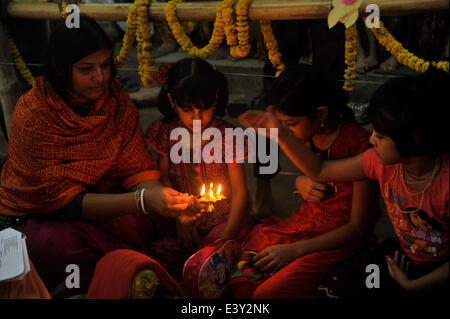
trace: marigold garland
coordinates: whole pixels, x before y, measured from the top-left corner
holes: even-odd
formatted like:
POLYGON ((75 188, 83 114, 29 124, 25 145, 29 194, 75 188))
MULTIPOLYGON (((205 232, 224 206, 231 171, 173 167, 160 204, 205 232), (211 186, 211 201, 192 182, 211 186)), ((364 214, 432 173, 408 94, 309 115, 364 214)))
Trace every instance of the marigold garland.
POLYGON ((423 59, 419 58, 412 53, 405 49, 402 44, 397 41, 389 32, 384 26, 384 25, 380 20, 379 24, 379 28, 371 28, 373 33, 381 45, 383 45, 386 49, 389 52, 396 58, 398 62, 416 71, 421 72, 425 72, 431 66, 449 73, 449 62, 444 61, 436 62, 430 62, 423 59))
POLYGON ((130 6, 127 18, 127 28, 122 42, 122 46, 115 62, 118 68, 122 67, 128 59, 130 54, 131 48, 136 39, 137 44, 138 72, 140 76, 142 84, 146 87, 150 88, 156 85, 154 77, 156 70, 155 62, 152 55, 151 32, 151 27, 149 19, 149 7, 150 1, 156 1, 154 0, 137 0, 130 6))
POLYGON ((137 26, 136 22, 137 20, 137 4, 132 4, 134 5, 130 6, 127 18, 127 23, 126 21, 127 28, 124 35, 122 42, 122 46, 120 50, 119 54, 116 58, 115 62, 117 68, 121 68, 129 58, 131 48, 134 42, 136 34, 137 26))
POLYGON ((279 50, 277 42, 274 35, 270 20, 261 20, 260 25, 261 31, 263 35, 265 45, 268 51, 268 57, 272 64, 277 70, 275 75, 277 78, 286 67, 285 65, 281 60, 281 54, 279 50))
POLYGON ((224 31, 227 43, 231 47, 236 46, 238 42, 237 37, 237 33, 236 26, 234 22, 234 15, 233 6, 235 2, 234 0, 223 0, 218 10, 219 14, 220 14, 224 24, 224 31))
POLYGON ((356 77, 356 57, 357 53, 356 46, 357 36, 356 23, 349 27, 345 29, 345 62, 347 66, 344 72, 344 76, 345 80, 343 87, 348 92, 354 90, 354 83, 352 82, 356 77))
POLYGON ((67 5, 65 1, 62 1, 61 6, 62 11, 61 14, 62 12, 62 17, 65 19, 68 15, 67 9, 67 5))
POLYGON ((139 64, 138 68, 138 72, 140 76, 142 84, 146 87, 150 88, 155 86, 156 82, 154 76, 156 69, 155 63, 152 56, 152 45, 150 40, 151 36, 151 27, 149 19, 149 0, 136 0, 134 5, 138 6, 137 25, 138 25, 136 37, 137 43, 137 55, 139 64))
POLYGON ((176 5, 183 0, 170 0, 164 9, 166 15, 167 21, 170 27, 174 37, 184 51, 188 53, 189 55, 200 58, 205 58, 213 54, 217 49, 220 45, 223 40, 224 36, 223 28, 224 30, 223 19, 221 18, 220 9, 222 5, 219 5, 214 24, 214 27, 211 38, 208 44, 201 48, 196 47, 192 42, 183 29, 176 15, 176 5))
POLYGON ((237 33, 237 40, 238 44, 236 44, 230 47, 230 53, 232 57, 243 58, 247 56, 250 52, 251 46, 249 42, 249 35, 248 14, 248 10, 250 5, 253 0, 238 0, 236 6, 236 20, 235 29, 237 33))

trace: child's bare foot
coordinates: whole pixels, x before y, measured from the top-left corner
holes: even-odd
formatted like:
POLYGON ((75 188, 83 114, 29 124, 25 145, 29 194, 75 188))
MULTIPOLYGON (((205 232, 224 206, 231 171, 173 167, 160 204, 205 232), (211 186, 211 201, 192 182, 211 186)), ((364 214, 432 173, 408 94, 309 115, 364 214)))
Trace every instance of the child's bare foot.
POLYGON ((378 66, 379 64, 379 63, 378 59, 376 55, 370 55, 370 53, 368 57, 366 57, 365 61, 367 65, 367 69, 369 70, 374 68, 378 66))
POLYGON ((366 58, 363 54, 359 54, 357 55, 356 64, 356 72, 361 73, 365 73, 368 68, 367 61, 366 63, 366 58))
POLYGON ((227 59, 229 56, 228 48, 224 46, 222 46, 218 48, 212 55, 208 57, 208 59, 215 60, 220 60, 227 59))
POLYGON ((160 55, 159 56, 167 54, 172 52, 176 50, 178 46, 178 43, 174 40, 172 40, 172 41, 164 43, 156 50, 156 55, 160 55))
POLYGON ((398 62, 392 55, 382 63, 380 64, 380 68, 384 70, 395 70, 398 66, 398 62))

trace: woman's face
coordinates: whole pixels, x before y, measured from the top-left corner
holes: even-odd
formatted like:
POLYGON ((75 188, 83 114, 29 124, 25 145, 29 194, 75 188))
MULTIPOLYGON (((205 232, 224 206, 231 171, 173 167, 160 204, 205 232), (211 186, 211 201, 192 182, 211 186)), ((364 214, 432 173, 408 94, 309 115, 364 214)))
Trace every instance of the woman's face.
POLYGON ((69 97, 72 104, 84 104, 91 100, 96 100, 107 90, 111 75, 111 65, 113 62, 110 57, 110 50, 105 48, 97 51, 79 60, 72 65, 72 84, 69 93, 69 97))
POLYGON ((369 141, 373 146, 374 151, 378 157, 381 164, 385 165, 389 165, 397 163, 401 161, 401 158, 394 141, 389 137, 378 132, 374 130, 373 131, 369 141))
POLYGON ((295 137, 304 142, 310 141, 317 132, 320 126, 319 121, 311 119, 311 117, 306 115, 302 116, 290 116, 275 110, 275 114, 279 121, 291 131, 295 137))

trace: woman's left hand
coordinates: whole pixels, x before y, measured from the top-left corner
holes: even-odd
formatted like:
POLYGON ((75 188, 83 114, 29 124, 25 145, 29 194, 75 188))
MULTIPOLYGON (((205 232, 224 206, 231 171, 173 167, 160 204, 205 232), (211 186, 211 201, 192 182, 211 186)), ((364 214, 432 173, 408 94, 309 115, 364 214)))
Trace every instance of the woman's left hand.
POLYGON ((394 256, 394 260, 387 255, 386 256, 387 264, 389 273, 394 280, 403 288, 406 290, 409 290, 412 280, 408 278, 408 274, 410 262, 406 260, 406 256, 402 254, 400 259, 400 253, 396 249, 394 256))
POLYGON ((253 266, 257 268, 264 273, 269 271, 273 273, 286 266, 290 262, 296 258, 300 257, 292 245, 293 244, 281 244, 268 247, 264 249, 255 255, 252 260, 253 266))

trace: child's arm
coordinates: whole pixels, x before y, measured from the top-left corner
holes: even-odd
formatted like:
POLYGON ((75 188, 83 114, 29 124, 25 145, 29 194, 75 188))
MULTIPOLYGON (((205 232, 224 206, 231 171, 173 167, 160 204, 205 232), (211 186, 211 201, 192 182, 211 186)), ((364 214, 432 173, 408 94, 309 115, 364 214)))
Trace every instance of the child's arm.
POLYGON ((293 260, 300 257, 314 252, 339 248, 347 244, 355 242, 361 239, 367 231, 370 224, 374 205, 377 205, 376 198, 376 184, 369 180, 358 181, 353 183, 353 194, 351 214, 351 219, 348 223, 329 232, 310 239, 288 244, 284 244, 271 246, 263 250, 253 258, 254 265, 262 271, 275 270, 279 269, 286 265, 293 260))
POLYGON ((270 110, 265 112, 253 111, 248 111, 239 117, 239 121, 244 125, 255 129, 262 128, 270 129, 271 128, 278 128, 278 142, 284 152, 297 167, 307 176, 318 182, 327 181, 354 181, 366 178, 363 168, 363 153, 351 158, 328 161, 326 161, 317 156, 293 135, 289 133, 289 130, 280 123, 270 110))
POLYGON ((386 256, 388 267, 389 272, 392 278, 402 287, 406 290, 411 291, 422 291, 444 285, 448 284, 449 276, 449 262, 447 262, 436 269, 432 271, 421 277, 412 280, 407 277, 407 269, 409 265, 405 264, 405 256, 399 257, 399 253, 397 250, 393 259, 388 256, 386 256))
POLYGON ((231 239, 235 237, 239 232, 240 227, 242 222, 248 217, 248 193, 245 175, 245 168, 243 164, 235 163, 228 163, 228 171, 230 180, 231 188, 231 195, 232 197, 230 210, 226 226, 223 232, 220 237, 223 239, 231 239))

